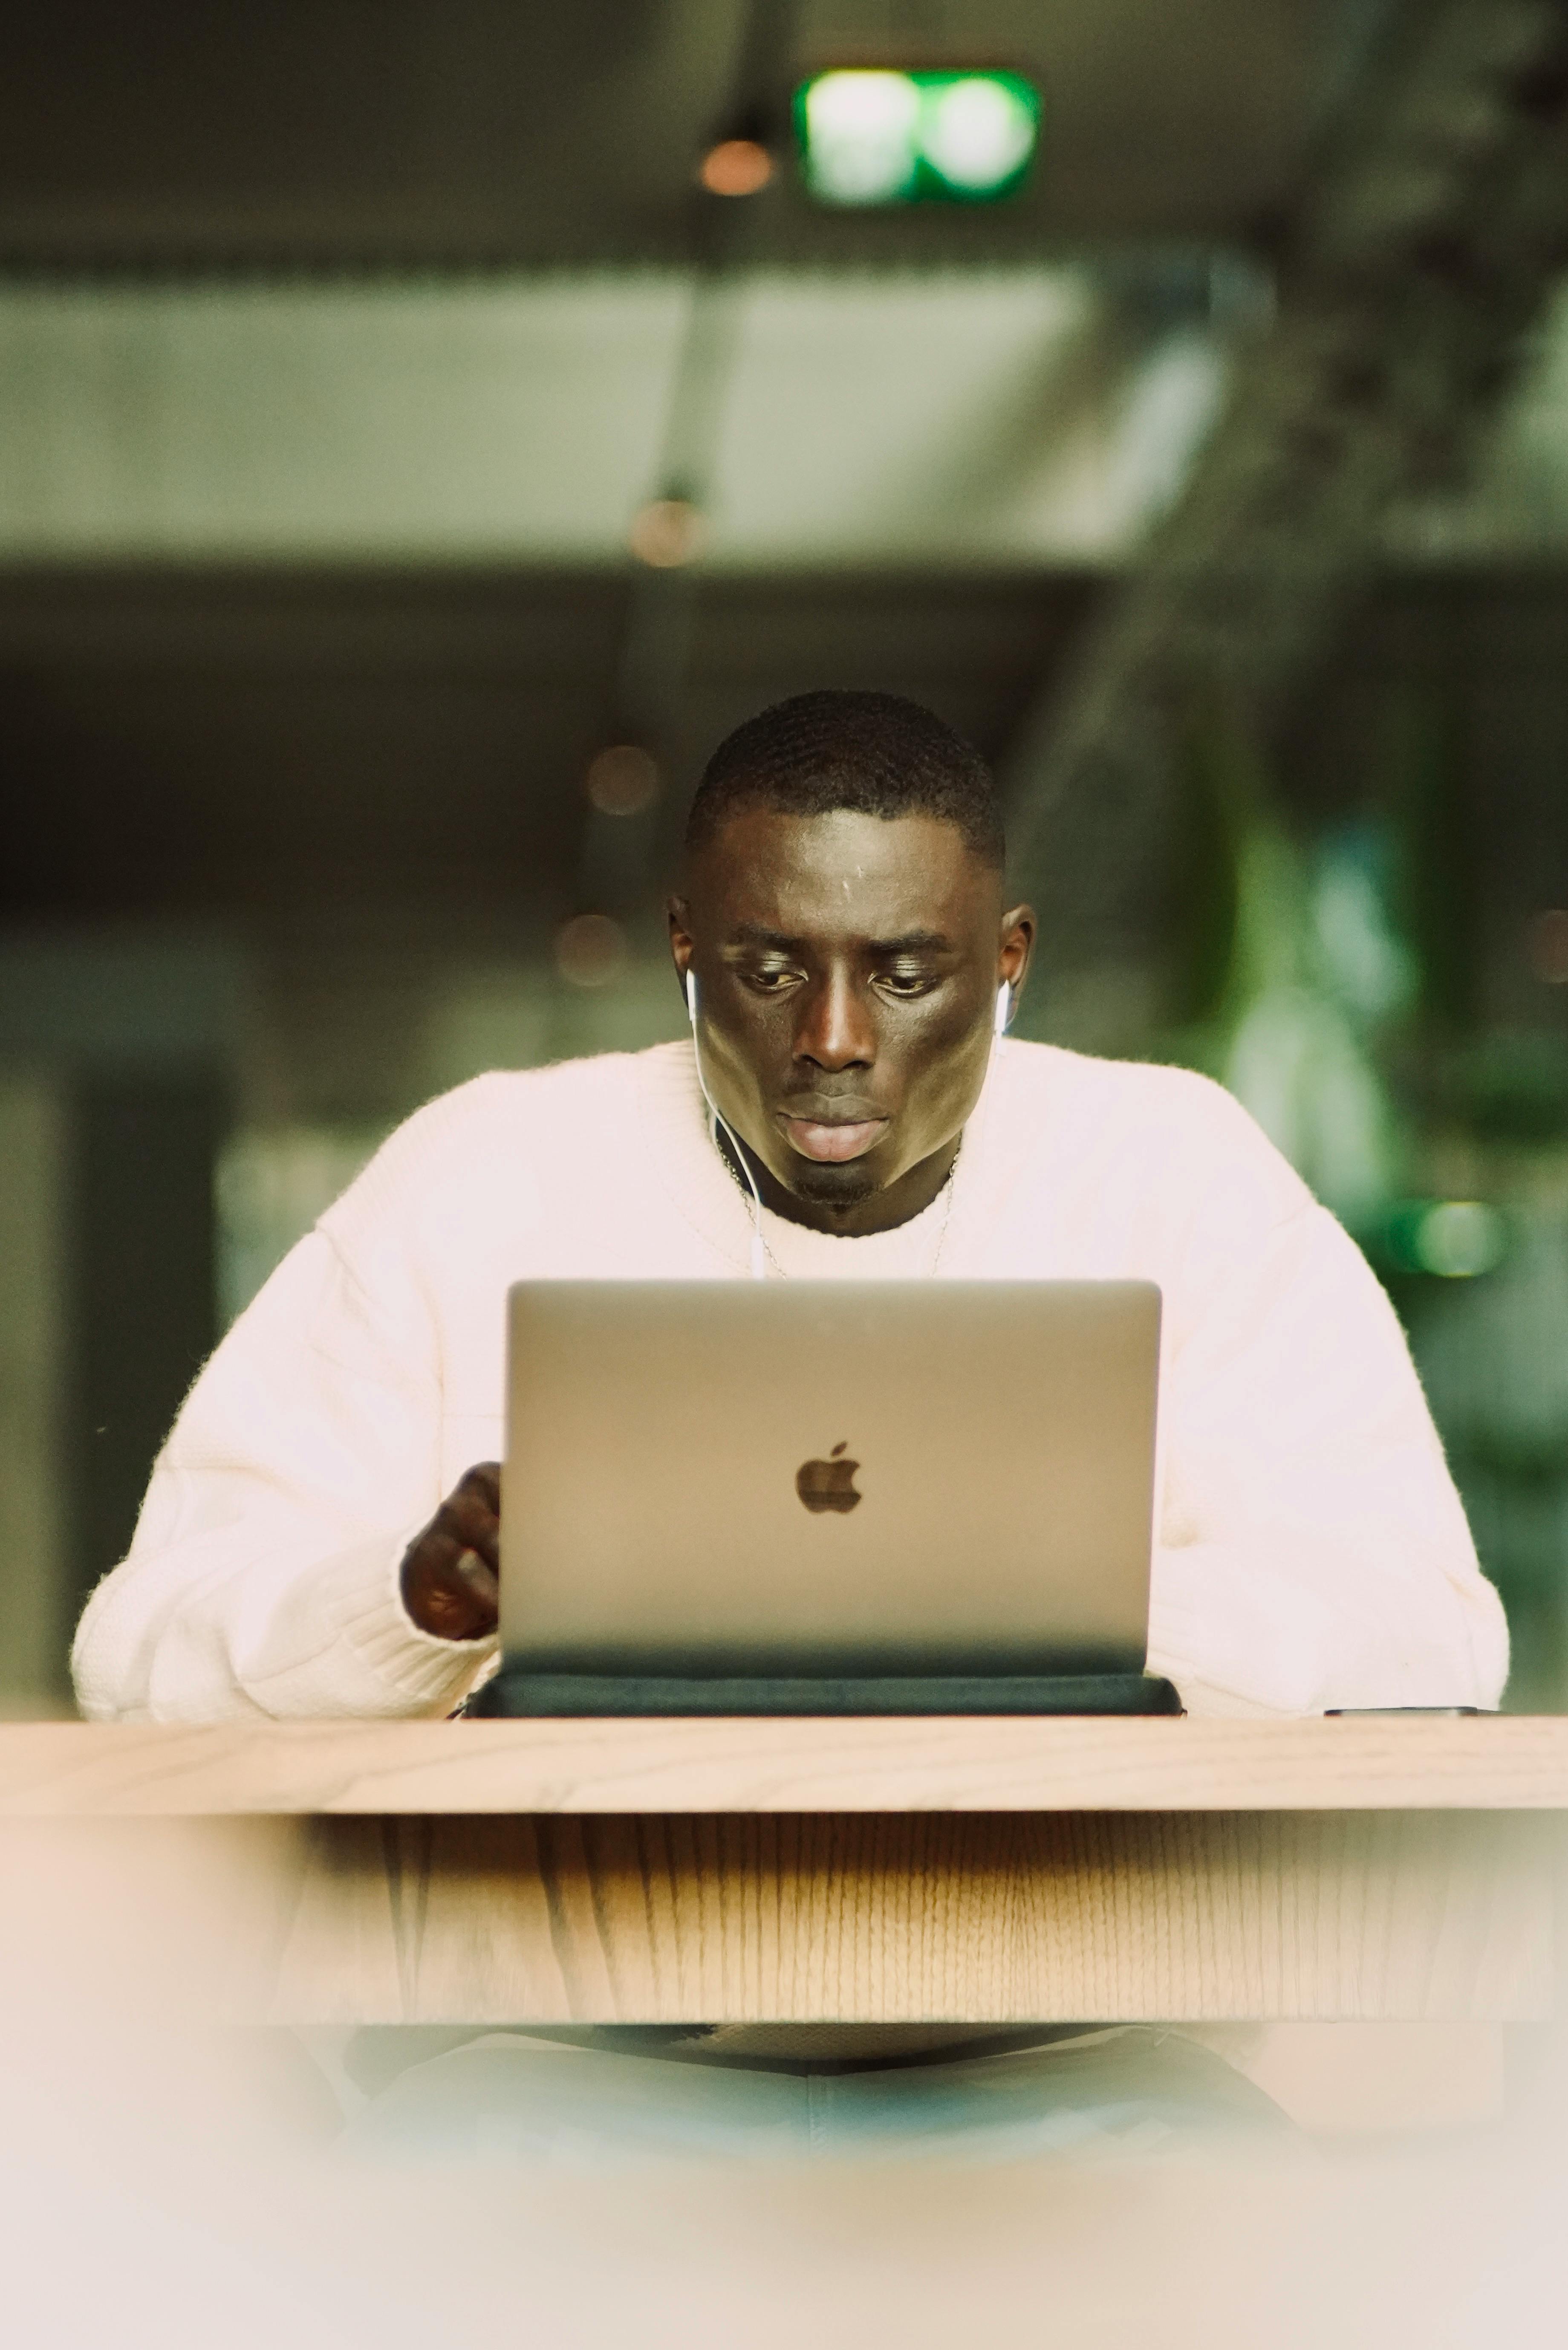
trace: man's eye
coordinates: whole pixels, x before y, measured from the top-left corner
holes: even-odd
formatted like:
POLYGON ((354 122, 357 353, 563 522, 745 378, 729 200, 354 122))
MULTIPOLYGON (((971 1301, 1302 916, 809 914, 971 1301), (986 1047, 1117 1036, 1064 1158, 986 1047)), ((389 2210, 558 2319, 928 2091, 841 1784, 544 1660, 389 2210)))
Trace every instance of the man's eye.
POLYGON ((886 993, 898 997, 913 997, 927 992, 937 983, 933 974, 926 971, 894 970, 878 974, 876 983, 886 993))
POLYGON ((745 973, 747 983, 755 991, 761 993, 778 993, 797 976, 789 967, 762 967, 745 973))

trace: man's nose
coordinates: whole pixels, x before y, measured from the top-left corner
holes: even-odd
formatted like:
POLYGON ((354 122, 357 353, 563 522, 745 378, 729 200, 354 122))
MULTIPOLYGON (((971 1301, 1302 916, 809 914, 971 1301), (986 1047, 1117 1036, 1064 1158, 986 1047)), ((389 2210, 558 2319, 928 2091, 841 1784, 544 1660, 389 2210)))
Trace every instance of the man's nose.
POLYGON ((795 1055, 831 1072, 855 1066, 869 1066, 877 1057, 877 1033, 872 1011, 863 993, 846 974, 828 976, 808 992, 795 1039, 795 1055))

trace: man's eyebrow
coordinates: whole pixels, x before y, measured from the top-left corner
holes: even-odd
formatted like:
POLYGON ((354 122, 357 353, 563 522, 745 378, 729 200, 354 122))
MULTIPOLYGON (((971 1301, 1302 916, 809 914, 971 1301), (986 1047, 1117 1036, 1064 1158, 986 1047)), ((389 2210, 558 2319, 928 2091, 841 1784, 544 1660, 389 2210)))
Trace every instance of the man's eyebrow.
POLYGON ((755 924, 741 923, 736 926, 729 942, 733 945, 754 946, 786 951, 798 949, 802 943, 800 940, 755 924))
POLYGON ((925 951, 944 951, 950 950, 952 942, 944 933, 928 930, 917 930, 905 932, 898 937, 870 941, 873 952, 882 955, 925 951))
MULTIPOLYGON (((929 930, 912 930, 894 937, 867 941, 870 952, 882 958, 904 953, 950 951, 953 941, 944 933, 929 930)), ((757 924, 739 923, 726 943, 732 947, 753 947, 785 952, 799 951, 805 942, 797 937, 784 934, 757 924)))

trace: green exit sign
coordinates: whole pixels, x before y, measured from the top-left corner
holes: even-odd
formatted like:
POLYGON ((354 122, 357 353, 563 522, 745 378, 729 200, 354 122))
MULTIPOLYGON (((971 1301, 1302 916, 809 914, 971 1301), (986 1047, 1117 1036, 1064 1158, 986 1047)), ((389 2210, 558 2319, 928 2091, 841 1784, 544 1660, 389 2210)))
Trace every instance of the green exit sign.
POLYGON ((839 207, 893 205, 932 200, 972 203, 994 202, 1012 193, 1027 175, 1039 142, 1041 94, 1024 77, 1002 71, 900 71, 855 68, 828 71, 799 86, 794 98, 795 125, 808 190, 819 202, 839 207))

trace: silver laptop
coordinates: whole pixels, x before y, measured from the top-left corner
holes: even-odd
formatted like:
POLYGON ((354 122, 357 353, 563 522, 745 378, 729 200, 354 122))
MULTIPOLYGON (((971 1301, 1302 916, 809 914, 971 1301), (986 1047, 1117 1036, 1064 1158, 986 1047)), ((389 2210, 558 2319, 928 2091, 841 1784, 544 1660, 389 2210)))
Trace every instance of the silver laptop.
POLYGON ((510 1290, 508 1423, 502 1524, 502 1635, 508 1671, 545 1675, 690 1676, 1061 1675, 1140 1673, 1146 1660, 1160 1297, 1147 1282, 911 1283, 524 1282, 510 1290))

